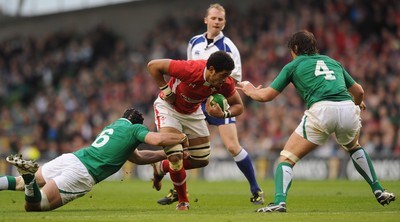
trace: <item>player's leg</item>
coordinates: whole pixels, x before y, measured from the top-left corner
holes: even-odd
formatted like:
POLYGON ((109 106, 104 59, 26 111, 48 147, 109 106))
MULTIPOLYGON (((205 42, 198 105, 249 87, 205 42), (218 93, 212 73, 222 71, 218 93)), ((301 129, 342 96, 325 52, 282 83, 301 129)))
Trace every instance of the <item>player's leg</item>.
POLYGON ((388 204, 396 199, 395 198, 394 194, 386 191, 379 182, 376 175, 374 167, 370 158, 368 154, 364 149, 358 142, 360 129, 361 127, 360 111, 359 107, 355 106, 353 103, 349 102, 342 110, 339 126, 342 126, 335 132, 338 143, 342 145, 349 153, 352 160, 353 164, 358 172, 365 180, 370 186, 378 202, 383 205, 388 204))
MULTIPOLYGON (((190 152, 190 156, 182 161, 183 167, 185 170, 197 168, 208 165, 210 153, 210 148, 209 137, 201 137, 199 138, 195 138, 189 139, 189 143, 188 152, 190 152)), ((158 200, 157 203, 164 205, 170 204, 179 200, 178 190, 175 188, 170 190, 166 196, 158 200)), ((171 172, 171 162, 169 158, 167 160, 161 161, 161 164, 153 164, 155 174, 161 175, 167 172, 171 172)), ((187 190, 186 191, 186 195, 188 195, 187 190)), ((153 179, 157 177, 153 177, 153 179)), ((153 183, 154 185, 154 180, 153 183)))
MULTIPOLYGON (((186 151, 190 153, 190 156, 183 160, 182 164, 184 169, 191 169, 203 167, 208 165, 210 154, 211 148, 210 150, 209 132, 205 121, 203 117, 201 112, 195 116, 199 116, 196 118, 189 118, 185 115, 179 114, 175 114, 176 117, 181 125, 185 127, 183 133, 189 136, 189 146, 186 151)), ((157 203, 162 204, 160 205, 170 204, 178 200, 177 190, 171 189, 169 193, 164 197, 158 200, 157 203)), ((168 172, 170 166, 169 160, 164 160, 160 165, 162 169, 156 171, 163 172, 168 172)), ((186 191, 186 195, 188 195, 187 190, 186 191)))
POLYGON ((177 193, 179 203, 177 206, 177 210, 188 210, 188 206, 189 200, 186 191, 187 187, 186 186, 186 172, 183 166, 183 148, 181 144, 169 147, 165 147, 166 155, 167 153, 167 158, 169 163, 168 167, 168 171, 175 190, 177 193))
MULTIPOLYGON (((160 170, 165 173, 169 173, 172 182, 174 186, 174 189, 176 192, 179 203, 176 209, 179 210, 189 210, 189 201, 186 190, 187 189, 186 184, 186 173, 185 169, 183 165, 183 148, 181 144, 163 147, 165 153, 167 157, 167 160, 163 161, 165 168, 160 170)), ((159 132, 172 132, 181 133, 179 130, 172 127, 163 127, 159 129, 159 132)), ((153 186, 157 189, 158 187, 155 181, 157 179, 156 174, 160 174, 158 172, 157 165, 153 165, 154 171, 153 186)), ((158 167, 162 167, 160 163, 158 167)))
POLYGON ((352 160, 354 166, 358 172, 370 186, 378 202, 382 205, 389 204, 390 202, 395 200, 395 195, 386 191, 379 182, 377 177, 375 171, 372 161, 368 154, 361 145, 358 144, 358 134, 357 137, 350 143, 344 146, 348 151, 352 160))
POLYGON ((319 116, 317 111, 309 110, 311 111, 306 111, 300 123, 289 138, 280 154, 274 177, 275 191, 274 202, 267 206, 256 210, 256 212, 286 212, 286 198, 293 179, 293 166, 302 158, 318 146, 324 144, 328 138, 329 134, 315 129, 320 129, 324 127, 319 126, 320 121, 315 118, 308 118, 307 114, 315 117, 319 116))
MULTIPOLYGON (((0 176, 0 191, 3 190, 9 190, 20 191, 24 191, 25 187, 25 184, 23 179, 22 176, 17 176, 3 175, 5 176, 0 176)), ((42 176, 38 173, 41 171, 41 167, 39 167, 39 168, 35 175, 35 178, 39 187, 43 187, 45 183, 42 176)))
POLYGON ((96 183, 92 176, 91 176, 83 163, 72 153, 66 153, 43 165, 42 169, 39 176, 46 182, 45 186, 42 189, 42 196, 41 207, 42 211, 52 210, 60 207, 74 200, 83 196, 90 191, 96 183))
POLYGON ((279 159, 279 163, 276 168, 274 178, 275 187, 275 191, 274 202, 267 206, 263 208, 256 210, 258 212, 286 212, 286 199, 292 182, 293 176, 293 167, 300 159, 313 150, 318 146, 299 135, 294 131, 286 143, 279 159))
POLYGON ((2 176, 0 176, 0 191, 3 190, 14 190, 19 191, 23 190, 23 187, 25 186, 20 186, 22 179, 22 177, 17 177, 6 175, 2 176), (16 185, 20 184, 19 185, 19 186, 16 185))
POLYGON ((161 188, 162 186, 162 180, 165 174, 165 173, 161 171, 160 172, 161 168, 160 166, 162 162, 160 162, 164 160, 167 158, 165 153, 164 150, 141 150, 135 149, 128 159, 131 162, 140 165, 151 164, 153 167, 153 179, 152 177, 153 184, 153 188, 155 188, 158 192, 161 188))
POLYGON ((259 186, 256 180, 255 170, 254 170, 252 161, 246 150, 242 148, 239 142, 236 125, 235 123, 226 124, 218 125, 218 129, 222 140, 225 146, 232 156, 236 164, 246 178, 249 183, 251 192, 253 196, 249 200, 254 204, 264 204, 264 195, 262 190, 259 186))
POLYGON ((37 183, 35 178, 35 174, 39 168, 39 164, 31 160, 26 160, 22 159, 22 155, 18 154, 6 157, 6 161, 18 168, 17 170, 23 179, 25 186, 25 207, 26 211, 41 211, 41 207, 42 195, 39 187, 37 183))

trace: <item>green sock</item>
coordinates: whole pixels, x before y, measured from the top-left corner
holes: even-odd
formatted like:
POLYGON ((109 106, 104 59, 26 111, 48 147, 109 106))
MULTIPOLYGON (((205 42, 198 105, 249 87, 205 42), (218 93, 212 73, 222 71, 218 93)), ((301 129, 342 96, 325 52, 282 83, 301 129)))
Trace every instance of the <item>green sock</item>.
POLYGON ((279 163, 276 169, 274 178, 275 186, 275 193, 274 204, 278 204, 282 202, 286 202, 287 194, 292 182, 293 174, 292 165, 286 162, 282 162, 280 163, 279 163))
POLYGON ((15 190, 16 188, 16 178, 13 176, 0 176, 0 190, 15 190))
POLYGON ((25 184, 25 200, 28 202, 32 203, 36 203, 40 202, 42 198, 39 186, 38 186, 34 175, 32 174, 26 174, 21 176, 23 177, 25 184))
POLYGON ((378 190, 384 191, 378 180, 375 172, 374 167, 369 156, 362 147, 361 147, 354 150, 350 151, 350 155, 353 163, 356 169, 360 174, 368 183, 373 191, 374 192, 378 190))

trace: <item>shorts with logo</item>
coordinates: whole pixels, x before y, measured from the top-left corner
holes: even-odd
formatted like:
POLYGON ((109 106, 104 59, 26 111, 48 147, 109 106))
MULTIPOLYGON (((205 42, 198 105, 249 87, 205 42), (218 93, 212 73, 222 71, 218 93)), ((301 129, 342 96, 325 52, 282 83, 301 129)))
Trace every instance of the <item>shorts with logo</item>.
POLYGON ((95 184, 95 181, 89 173, 87 169, 79 159, 75 155, 71 153, 67 153, 60 156, 46 163, 42 167, 42 175, 46 182, 50 180, 50 179, 54 180, 59 190, 61 197, 63 205, 75 199, 83 196, 91 190, 95 184))
POLYGON ((305 112, 301 122, 296 129, 295 132, 311 142, 318 145, 323 145, 331 134, 335 134, 337 142, 341 145, 346 145, 353 141, 359 132, 361 127, 360 108, 355 105, 353 101, 342 101, 338 102, 330 101, 322 101, 314 104, 307 110, 305 112))
POLYGON ((202 137, 206 137, 210 135, 205 119, 205 117, 200 107, 193 113, 189 114, 183 114, 176 111, 170 104, 158 97, 154 103, 155 119, 155 123, 158 129, 165 127, 172 127, 187 135, 189 139, 202 137))

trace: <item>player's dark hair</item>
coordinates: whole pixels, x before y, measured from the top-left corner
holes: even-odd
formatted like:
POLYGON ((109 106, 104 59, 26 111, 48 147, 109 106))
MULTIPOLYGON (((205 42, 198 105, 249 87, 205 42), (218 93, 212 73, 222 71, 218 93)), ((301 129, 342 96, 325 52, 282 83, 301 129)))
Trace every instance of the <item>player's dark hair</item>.
POLYGON ((143 124, 144 119, 141 113, 133 108, 131 107, 126 110, 123 115, 122 118, 126 118, 127 119, 133 124, 143 124))
POLYGON ((224 51, 219 51, 212 53, 208 59, 207 64, 207 69, 208 69, 212 66, 213 66, 216 72, 227 71, 232 71, 235 67, 235 66, 234 62, 231 56, 224 51))
POLYGON ((319 52, 317 44, 317 41, 315 37, 311 32, 304 30, 294 33, 288 43, 288 48, 292 50, 296 55, 302 55, 304 54, 309 55, 313 55, 318 53, 319 52))

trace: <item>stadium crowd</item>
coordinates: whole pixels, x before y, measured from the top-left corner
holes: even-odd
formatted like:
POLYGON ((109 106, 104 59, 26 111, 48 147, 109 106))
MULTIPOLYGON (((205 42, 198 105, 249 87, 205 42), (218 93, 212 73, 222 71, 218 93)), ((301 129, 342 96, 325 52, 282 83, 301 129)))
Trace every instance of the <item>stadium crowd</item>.
MULTIPOLYGON (((164 18, 147 34, 143 43, 132 48, 124 38, 103 23, 86 32, 81 33, 73 29, 51 32, 40 38, 29 36, 17 35, 0 42, 0 153, 2 159, 11 153, 28 152, 35 155, 35 148, 40 152, 40 157, 47 160, 86 145, 101 131, 102 127, 115 119, 127 107, 132 106, 145 113, 145 124, 154 130, 153 115, 153 103, 160 89, 151 80, 146 68, 147 61, 157 58, 186 59, 186 46, 192 34, 206 32, 200 18, 204 17, 203 10, 192 10, 178 16, 171 14, 164 18)), ((243 68, 243 79, 266 86, 273 80, 279 71, 290 59, 286 41, 290 35, 300 29, 308 29, 316 35, 322 53, 338 60, 365 89, 367 110, 362 112, 363 124, 360 141, 372 157, 385 157, 400 156, 400 2, 395 0, 361 1, 332 0, 328 1, 309 0, 305 1, 262 1, 244 11, 233 5, 224 5, 228 13, 227 22, 229 26, 223 32, 234 41, 241 53, 243 68)), ((303 114, 305 107, 293 87, 289 87, 276 101, 266 104, 254 102, 243 96, 246 109, 237 122, 240 140, 252 156, 276 157, 303 114)), ((346 156, 332 141, 312 154, 319 157, 346 156)), ((211 128, 213 156, 228 156, 215 128, 211 128)))

